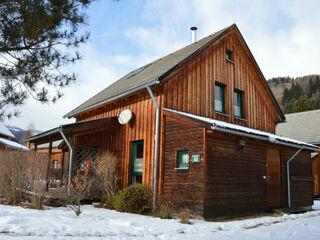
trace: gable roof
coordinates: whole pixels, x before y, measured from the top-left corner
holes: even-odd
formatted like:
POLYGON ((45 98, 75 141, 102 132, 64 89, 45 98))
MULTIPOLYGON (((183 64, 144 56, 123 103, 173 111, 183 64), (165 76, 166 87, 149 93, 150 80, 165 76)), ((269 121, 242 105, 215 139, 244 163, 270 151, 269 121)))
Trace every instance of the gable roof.
POLYGON ((3 136, 9 137, 15 139, 15 137, 9 129, 1 122, 0 123, 0 134, 5 135, 3 136))
POLYGON ((137 92, 142 85, 143 89, 146 85, 153 85, 157 84, 157 80, 164 74, 171 70, 173 67, 196 51, 203 46, 209 42, 215 39, 226 31, 234 25, 232 25, 202 39, 198 41, 172 53, 164 57, 160 58, 137 69, 129 73, 100 92, 71 111, 63 117, 71 117, 77 114, 97 106, 113 100, 113 98, 121 94, 126 93, 130 94, 129 90, 133 91, 136 90, 137 92))
MULTIPOLYGON (((217 40, 231 29, 236 28, 240 34, 242 39, 243 38, 235 23, 232 25, 221 30, 185 47, 170 54, 145 65, 131 72, 109 86, 71 111, 62 117, 67 118, 75 116, 75 115, 106 103, 138 91, 143 89, 147 86, 151 87, 152 86, 160 83, 159 80, 166 76, 178 66, 178 64, 203 47, 217 40)), ((286 119, 285 118, 277 102, 253 56, 250 50, 244 41, 245 45, 249 51, 249 54, 263 79, 265 83, 264 84, 278 111, 282 120, 286 119)))
POLYGON ((276 134, 296 139, 306 142, 316 144, 320 144, 320 109, 316 110, 309 111, 289 114, 286 114, 286 122, 278 124, 276 128, 276 134))

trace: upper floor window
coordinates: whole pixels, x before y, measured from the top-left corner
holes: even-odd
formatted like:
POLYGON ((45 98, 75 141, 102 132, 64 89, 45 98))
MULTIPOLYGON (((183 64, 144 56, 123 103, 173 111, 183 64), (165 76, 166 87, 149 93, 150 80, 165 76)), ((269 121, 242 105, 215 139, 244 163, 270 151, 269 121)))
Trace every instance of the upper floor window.
POLYGON ((243 92, 242 92, 238 90, 234 90, 234 116, 239 118, 243 118, 244 117, 243 114, 243 92))
POLYGON ((230 50, 226 50, 226 59, 229 61, 233 62, 233 52, 230 50))
POLYGON ((221 84, 217 83, 216 82, 214 91, 215 105, 215 111, 221 113, 225 113, 225 100, 224 91, 225 86, 221 84))

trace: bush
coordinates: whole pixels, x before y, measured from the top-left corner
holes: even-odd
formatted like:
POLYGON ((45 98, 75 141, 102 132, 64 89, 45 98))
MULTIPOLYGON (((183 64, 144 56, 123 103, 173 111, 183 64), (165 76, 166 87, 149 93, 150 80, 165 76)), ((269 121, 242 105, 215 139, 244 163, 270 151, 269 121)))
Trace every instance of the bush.
POLYGON ((145 184, 134 184, 124 189, 119 191, 112 200, 112 204, 115 209, 122 212, 127 212, 131 213, 144 214, 150 213, 152 209, 152 192, 150 188, 145 184))

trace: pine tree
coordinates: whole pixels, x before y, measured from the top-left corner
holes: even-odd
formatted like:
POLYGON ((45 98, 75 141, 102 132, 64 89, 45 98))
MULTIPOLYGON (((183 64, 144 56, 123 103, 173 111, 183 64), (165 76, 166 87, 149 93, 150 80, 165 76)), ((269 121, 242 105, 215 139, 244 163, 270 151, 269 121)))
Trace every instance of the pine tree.
POLYGON ((300 97, 296 102, 293 109, 294 112, 299 112, 311 110, 311 105, 308 99, 305 95, 304 95, 300 97))
POLYGON ((0 4, 0 79, 1 83, 0 90, 0 119, 18 115, 20 106, 25 103, 26 99, 30 96, 43 103, 54 102, 62 97, 61 89, 69 85, 77 79, 76 75, 73 73, 62 72, 61 68, 80 59, 80 54, 76 51, 80 44, 85 42, 89 37, 89 33, 79 33, 79 27, 86 23, 86 16, 83 11, 93 0, 3 0, 0 4))

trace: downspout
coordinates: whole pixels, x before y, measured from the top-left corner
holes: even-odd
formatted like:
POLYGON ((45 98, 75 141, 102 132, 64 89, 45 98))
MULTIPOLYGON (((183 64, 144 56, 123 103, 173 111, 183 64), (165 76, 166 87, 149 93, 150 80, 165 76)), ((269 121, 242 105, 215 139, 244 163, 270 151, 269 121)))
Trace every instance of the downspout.
POLYGON ((69 161, 68 178, 68 194, 70 193, 71 187, 71 180, 72 166, 72 162, 73 150, 71 145, 64 134, 62 129, 60 126, 59 131, 64 140, 68 146, 70 152, 69 155, 69 161))
POLYGON ((156 205, 157 186, 157 179, 158 161, 158 148, 159 130, 159 126, 160 110, 159 106, 154 96, 152 91, 149 86, 146 86, 147 89, 149 93, 156 108, 156 121, 155 138, 155 142, 154 161, 154 167, 153 186, 153 209, 155 209, 156 205))
POLYGON ((291 208, 291 197, 290 180, 290 167, 289 165, 292 160, 304 149, 302 148, 300 148, 295 154, 290 157, 286 164, 287 170, 287 184, 288 200, 288 207, 291 208))

